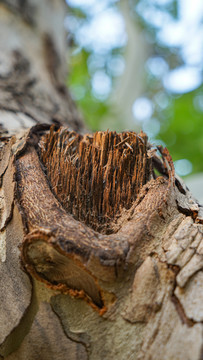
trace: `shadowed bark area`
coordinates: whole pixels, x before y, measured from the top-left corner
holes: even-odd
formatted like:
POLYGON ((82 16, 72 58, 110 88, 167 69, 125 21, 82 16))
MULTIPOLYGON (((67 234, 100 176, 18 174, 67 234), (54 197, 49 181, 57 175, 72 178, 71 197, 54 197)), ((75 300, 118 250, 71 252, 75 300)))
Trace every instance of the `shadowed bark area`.
POLYGON ((1 132, 0 167, 0 358, 11 360, 57 360, 137 359, 142 360, 201 360, 203 352, 202 326, 203 318, 203 208, 175 174, 172 160, 166 148, 152 147, 145 134, 128 131, 119 134, 112 132, 85 133, 83 124, 69 93, 65 88, 66 66, 63 21, 65 11, 64 2, 59 0, 29 1, 0 1, 0 114, 1 132))

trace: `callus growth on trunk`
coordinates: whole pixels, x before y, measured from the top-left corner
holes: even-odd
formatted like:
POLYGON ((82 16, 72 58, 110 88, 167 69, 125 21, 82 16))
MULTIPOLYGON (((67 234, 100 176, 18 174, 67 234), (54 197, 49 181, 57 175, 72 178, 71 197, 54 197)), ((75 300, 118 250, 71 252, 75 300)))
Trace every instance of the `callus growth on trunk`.
MULTIPOLYGON (((201 208, 192 199, 180 179, 175 177, 172 160, 167 150, 160 148, 161 158, 156 154, 156 150, 148 143, 145 133, 126 132, 119 134, 112 132, 100 132, 93 134, 81 135, 64 127, 43 125, 31 128, 18 138, 12 137, 4 146, 2 152, 2 180, 11 170, 13 185, 13 200, 7 206, 8 216, 3 225, 2 231, 12 217, 14 203, 19 212, 23 226, 20 249, 23 268, 35 279, 51 291, 71 298, 80 299, 102 317, 106 319, 116 319, 115 324, 121 316, 123 320, 133 324, 142 323, 150 340, 151 334, 147 324, 162 313, 166 295, 175 308, 183 324, 196 325, 188 316, 180 303, 182 295, 180 290, 202 265, 201 249, 197 250, 202 241, 201 224, 201 208), (174 288, 176 280, 179 286, 174 288), (184 237, 189 233, 189 239, 184 237)), ((91 345, 96 349, 98 345, 95 339, 91 345)), ((53 300, 56 313, 59 306, 53 300)), ((7 185, 3 180, 3 186, 6 192, 7 185)), ((132 328, 132 335, 136 328, 132 328)))
POLYGON ((14 151, 14 161, 16 184, 16 199, 24 224, 25 237, 22 246, 22 257, 25 268, 34 276, 51 287, 78 297, 82 297, 101 312, 108 310, 108 301, 116 298, 108 294, 102 281, 110 281, 123 278, 128 274, 129 269, 135 268, 143 259, 138 250, 143 240, 149 248, 158 225, 162 227, 165 222, 167 207, 174 190, 173 171, 170 167, 170 157, 158 158, 151 148, 144 133, 138 135, 132 131, 119 134, 115 132, 100 132, 83 136, 64 128, 55 129, 53 125, 50 130, 45 130, 41 127, 32 128, 17 144, 13 145, 14 151), (153 156, 165 171, 165 176, 156 178, 153 163, 153 156))
POLYGON ((110 132, 99 132, 93 135, 87 135, 83 136, 62 127, 55 131, 53 126, 50 131, 44 131, 43 135, 38 131, 31 130, 29 135, 25 138, 23 148, 16 154, 14 163, 16 176, 16 195, 19 208, 22 215, 25 228, 25 237, 22 247, 22 258, 26 269, 33 275, 51 287, 78 297, 83 297, 95 308, 102 312, 108 309, 107 297, 111 300, 114 296, 108 296, 104 287, 100 284, 100 280, 108 281, 127 274, 129 264, 133 265, 133 259, 137 250, 132 250, 144 235, 150 237, 147 218, 158 216, 163 221, 162 208, 166 206, 169 189, 168 180, 163 178, 153 179, 152 158, 148 155, 150 147, 147 143, 146 135, 142 133, 138 135, 132 132, 119 134, 110 132), (93 267, 94 261, 98 261, 97 270, 93 267), (135 226, 138 219, 139 227, 135 226), (149 191, 152 186, 153 194, 149 191), (146 204, 151 201, 150 207, 146 204), (102 268, 106 271, 105 277, 102 268))

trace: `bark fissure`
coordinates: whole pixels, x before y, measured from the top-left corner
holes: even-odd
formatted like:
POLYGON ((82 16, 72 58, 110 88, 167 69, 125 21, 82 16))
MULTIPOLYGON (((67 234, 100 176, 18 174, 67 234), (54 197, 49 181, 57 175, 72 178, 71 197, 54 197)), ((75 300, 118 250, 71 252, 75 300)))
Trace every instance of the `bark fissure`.
POLYGON ((11 205, 10 211, 0 229, 0 232, 3 232, 4 231, 11 220, 13 215, 14 204, 14 200, 11 205))
POLYGON ((177 297, 176 297, 174 293, 171 298, 172 301, 180 318, 182 323, 188 325, 186 326, 191 327, 198 323, 199 322, 194 321, 193 319, 189 319, 186 315, 183 307, 181 303, 177 297))
POLYGON ((200 322, 193 320, 195 319, 190 318, 187 316, 184 308, 181 302, 175 294, 176 286, 177 288, 177 283, 176 278, 181 269, 180 268, 179 266, 173 265, 168 265, 169 268, 174 272, 176 276, 174 282, 174 283, 172 291, 171 300, 174 305, 180 319, 182 323, 183 324, 188 325, 186 326, 191 327, 198 323, 200 322))
POLYGON ((195 221, 198 215, 198 211, 196 209, 195 211, 189 208, 185 208, 181 207, 178 203, 178 201, 176 201, 178 210, 179 210, 179 212, 187 216, 189 216, 195 221))

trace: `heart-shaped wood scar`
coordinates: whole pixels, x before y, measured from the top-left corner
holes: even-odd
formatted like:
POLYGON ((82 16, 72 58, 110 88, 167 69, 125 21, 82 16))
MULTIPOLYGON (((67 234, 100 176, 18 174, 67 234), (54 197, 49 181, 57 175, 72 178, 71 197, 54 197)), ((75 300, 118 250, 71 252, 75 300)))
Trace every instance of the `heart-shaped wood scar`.
POLYGON ((151 159, 147 154, 147 136, 143 133, 137 134, 133 132, 125 132, 118 134, 115 132, 98 132, 93 135, 82 136, 74 132, 70 132, 65 129, 60 129, 57 131, 52 130, 42 138, 39 144, 40 150, 40 158, 46 170, 47 176, 50 182, 51 188, 66 211, 74 216, 75 219, 83 222, 94 229, 102 233, 110 233, 114 232, 113 226, 117 218, 120 216, 122 209, 129 209, 143 186, 149 181, 152 176, 152 163, 151 159))
POLYGON ((50 130, 33 128, 25 139, 15 146, 16 200, 24 223, 25 237, 22 246, 22 261, 27 271, 48 286, 72 296, 83 298, 102 313, 108 304, 116 299, 109 289, 110 284, 116 281, 122 281, 130 269, 135 268, 142 258, 155 237, 157 224, 163 222, 166 210, 166 201, 170 194, 170 165, 167 160, 156 157, 153 149, 147 141, 147 137, 144 133, 124 132, 120 134, 108 131, 83 136, 65 128, 51 128, 50 130), (156 178, 154 171, 155 166, 164 176, 156 178))

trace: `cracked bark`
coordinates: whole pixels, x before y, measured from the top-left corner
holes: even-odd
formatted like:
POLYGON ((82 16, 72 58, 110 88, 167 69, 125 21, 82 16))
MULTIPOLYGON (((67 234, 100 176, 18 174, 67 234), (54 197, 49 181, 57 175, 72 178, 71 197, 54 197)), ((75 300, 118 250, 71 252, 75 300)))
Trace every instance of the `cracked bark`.
POLYGON ((109 359, 189 359, 194 360, 202 358, 203 284, 203 221, 202 208, 174 172, 172 160, 166 149, 160 149, 162 157, 158 157, 144 134, 106 132, 87 135, 73 102, 64 84, 66 66, 63 21, 65 10, 63 1, 7 1, 0 1, 0 115, 1 131, 0 174, 1 179, 0 198, 0 280, 1 284, 0 301, 0 358, 12 360, 35 359, 109 359), (155 176, 155 168, 161 175, 155 176))

